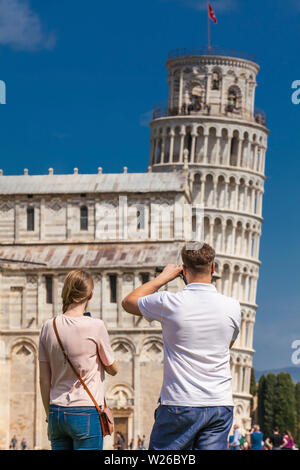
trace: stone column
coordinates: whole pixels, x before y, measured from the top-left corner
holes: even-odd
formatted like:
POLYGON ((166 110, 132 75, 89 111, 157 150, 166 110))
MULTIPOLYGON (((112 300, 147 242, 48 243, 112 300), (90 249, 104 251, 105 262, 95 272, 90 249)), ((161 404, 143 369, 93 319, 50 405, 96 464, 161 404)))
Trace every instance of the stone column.
POLYGON ((252 243, 253 231, 252 233, 251 229, 245 229, 245 246, 246 244, 245 255, 247 257, 252 257, 252 243))
POLYGON ((242 241, 240 241, 239 254, 240 256, 244 256, 244 246, 246 242, 245 241, 245 233, 246 231, 243 225, 242 224, 241 231, 241 236, 240 240, 242 241))
POLYGON ((240 210, 239 205, 239 200, 241 184, 239 183, 237 183, 236 186, 235 195, 234 210, 238 211, 240 210))
POLYGON ((259 233, 256 234, 255 243, 255 247, 254 251, 255 253, 255 257, 258 258, 259 254, 259 250, 260 238, 261 234, 259 233))
POLYGON ((229 278, 228 287, 228 291, 227 295, 230 296, 232 296, 232 291, 233 275, 232 268, 230 265, 229 278))
POLYGON ((260 191, 258 193, 258 201, 257 205, 258 205, 257 211, 257 215, 261 216, 262 214, 262 207, 263 193, 264 192, 260 191))
POLYGON ((170 143, 169 158, 169 162, 172 163, 173 163, 174 144, 174 139, 175 133, 173 128, 171 128, 170 131, 170 143))
POLYGON ((251 302, 251 294, 252 288, 251 277, 248 273, 246 276, 245 283, 245 299, 247 302, 251 302))
POLYGON ((230 181, 228 180, 226 184, 227 184, 227 187, 225 197, 225 205, 226 207, 230 207, 230 181))
POLYGON ((256 279, 252 276, 249 279, 250 282, 251 280, 250 296, 249 296, 250 298, 249 299, 251 303, 253 303, 255 298, 256 279))
POLYGON ((166 135, 166 130, 164 127, 163 131, 162 138, 161 156, 160 163, 164 164, 165 148, 165 144, 167 136, 166 135))
POLYGON ((204 151, 203 159, 203 163, 207 163, 208 161, 208 137, 207 129, 204 129, 204 142, 203 153, 204 151))
POLYGON ((222 218, 221 221, 222 232, 221 239, 221 250, 224 254, 226 250, 225 249, 225 242, 226 226, 226 222, 225 224, 222 218))
POLYGON ((194 163, 195 151, 195 147, 197 135, 197 132, 194 127, 191 134, 192 138, 191 149, 190 162, 193 163, 194 163))
POLYGON ((245 163, 244 167, 247 168, 251 165, 249 164, 250 156, 250 151, 249 147, 250 143, 248 138, 246 141, 245 150, 245 155, 246 157, 244 159, 245 163))
POLYGON ((225 163, 226 166, 229 166, 230 164, 231 149, 231 145, 232 137, 228 132, 228 141, 227 145, 228 145, 226 156, 225 163))
POLYGON ((258 277, 254 277, 253 275, 252 280, 252 290, 253 288, 252 295, 252 299, 256 299, 256 294, 258 279, 258 277))
POLYGON ((251 253, 252 251, 251 257, 253 258, 257 258, 257 239, 259 236, 257 232, 252 232, 251 239, 251 253), (253 243, 252 241, 253 238, 253 243), (253 244, 253 249, 252 247, 253 244))
POLYGON ((220 136, 219 131, 217 131, 216 136, 216 142, 215 159, 213 156, 212 161, 212 163, 218 165, 220 164, 220 151, 221 145, 220 147, 221 135, 220 136))
POLYGON ((235 254, 235 250, 236 236, 236 232, 237 226, 235 223, 233 226, 232 236, 232 240, 231 253, 234 254, 235 254))
POLYGON ((240 283, 241 273, 238 271, 234 272, 234 274, 235 274, 237 278, 236 289, 236 298, 239 299, 240 297, 240 283))
POLYGON ((250 169, 252 168, 253 152, 253 144, 251 140, 249 140, 249 145, 248 162, 248 168, 250 169))
POLYGON ((252 185, 251 192, 251 212, 254 213, 255 213, 255 199, 256 191, 254 187, 252 185))
POLYGON ((181 136, 180 144, 179 157, 179 162, 182 163, 183 163, 183 157, 184 143, 184 139, 186 134, 185 130, 185 126, 181 126, 180 136, 181 136))
POLYGON ((240 139, 238 139, 237 157, 237 167, 241 167, 242 153, 242 140, 240 139))
POLYGON ((252 320, 249 324, 249 339, 248 344, 250 349, 251 348, 252 350, 253 344, 253 337, 254 327, 254 323, 252 320))
POLYGON ((217 203, 217 186, 218 184, 214 177, 213 182, 213 191, 212 206, 215 207, 216 207, 217 203))
POLYGON ((254 158, 252 167, 253 171, 256 171, 257 165, 257 156, 259 145, 258 143, 255 143, 254 148, 254 158))
POLYGON ((213 242, 214 226, 214 222, 211 222, 210 220, 210 236, 209 234, 210 241, 210 245, 213 246, 213 242))
POLYGON ((246 321, 244 317, 244 314, 242 314, 241 328, 240 331, 240 347, 243 348, 246 346, 245 341, 246 322, 246 321))
POLYGON ((258 172, 259 172, 260 167, 261 163, 262 149, 260 145, 258 145, 257 148, 256 160, 255 167, 255 171, 258 172))
POLYGON ((227 180, 225 180, 224 192, 223 195, 220 208, 225 208, 229 206, 229 202, 227 206, 227 200, 229 192, 229 181, 227 180))
POLYGON ((208 140, 209 136, 206 129, 204 129, 204 138, 203 155, 203 163, 208 163, 208 140))
POLYGON ((246 375, 245 392, 248 393, 250 392, 250 382, 251 372, 251 368, 248 366, 246 366, 246 375))
POLYGON ((241 392, 243 391, 243 366, 241 362, 239 365, 238 382, 238 391, 241 392))
POLYGON ((204 204, 205 192, 205 177, 201 175, 201 180, 200 178, 201 183, 200 196, 200 203, 203 204, 204 204))

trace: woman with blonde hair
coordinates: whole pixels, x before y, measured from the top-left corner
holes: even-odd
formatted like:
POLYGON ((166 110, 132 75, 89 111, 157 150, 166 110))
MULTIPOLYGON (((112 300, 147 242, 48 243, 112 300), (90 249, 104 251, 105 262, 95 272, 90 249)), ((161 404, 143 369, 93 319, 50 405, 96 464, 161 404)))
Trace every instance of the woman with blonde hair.
MULTIPOLYGON (((65 358, 54 329, 53 319, 48 319, 43 325, 40 333, 39 342, 40 388, 48 424, 48 434, 52 450, 103 450, 103 437, 99 414, 95 405, 65 358)), ((94 285, 90 274, 82 270, 73 270, 66 276, 62 292, 62 305, 63 314, 56 316, 55 321, 57 331, 64 350, 74 367, 78 372, 101 409, 104 407, 104 384, 105 372, 111 375, 117 374, 117 367, 106 328, 103 321, 84 314, 92 297, 94 285)))

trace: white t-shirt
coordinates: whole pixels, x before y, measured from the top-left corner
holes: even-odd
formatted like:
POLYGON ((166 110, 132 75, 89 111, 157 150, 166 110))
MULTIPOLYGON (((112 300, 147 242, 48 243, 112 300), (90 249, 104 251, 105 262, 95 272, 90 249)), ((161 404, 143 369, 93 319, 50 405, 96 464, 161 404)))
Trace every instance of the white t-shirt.
POLYGON ((161 291, 142 297, 138 299, 138 306, 143 316, 149 321, 156 320, 161 322, 164 345, 164 378, 160 398, 161 404, 177 406, 197 406, 201 407, 216 406, 233 406, 232 389, 232 379, 230 371, 230 343, 236 339, 239 332, 241 315, 239 302, 232 298, 220 294, 212 284, 198 283, 190 283, 181 291, 174 293, 166 291, 161 291))

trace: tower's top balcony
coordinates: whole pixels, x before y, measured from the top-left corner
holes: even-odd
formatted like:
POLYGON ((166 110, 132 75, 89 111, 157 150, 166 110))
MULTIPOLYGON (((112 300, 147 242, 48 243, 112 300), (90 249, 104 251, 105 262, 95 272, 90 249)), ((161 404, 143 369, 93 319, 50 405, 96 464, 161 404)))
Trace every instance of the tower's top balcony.
POLYGON ((162 102, 155 105, 153 119, 177 116, 194 116, 209 115, 213 117, 225 117, 237 120, 245 120, 258 123, 265 126, 266 122, 265 112, 254 107, 255 98, 256 76, 259 70, 255 57, 240 51, 229 50, 212 46, 187 49, 177 49, 170 52, 166 64, 168 72, 169 96, 167 103, 162 102))
POLYGON ((253 62, 257 67, 256 57, 251 54, 242 51, 224 48, 216 46, 203 46, 198 48, 181 48, 173 50, 168 53, 168 60, 176 59, 182 57, 205 56, 223 57, 241 59, 253 62))

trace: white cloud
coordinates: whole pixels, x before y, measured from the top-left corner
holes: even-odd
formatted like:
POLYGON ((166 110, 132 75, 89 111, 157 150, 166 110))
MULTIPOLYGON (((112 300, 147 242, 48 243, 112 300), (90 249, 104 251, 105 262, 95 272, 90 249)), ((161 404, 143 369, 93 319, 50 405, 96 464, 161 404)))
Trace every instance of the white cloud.
POLYGON ((153 119, 153 110, 151 110, 144 113, 140 116, 140 125, 143 127, 148 127, 150 123, 153 119))
POLYGON ((0 0, 0 46, 8 46, 16 50, 24 50, 31 51, 43 49, 51 49, 54 47, 56 40, 54 33, 49 33, 45 31, 38 15, 31 8, 28 0, 0 0))

